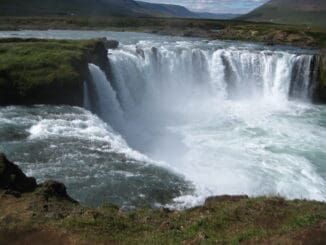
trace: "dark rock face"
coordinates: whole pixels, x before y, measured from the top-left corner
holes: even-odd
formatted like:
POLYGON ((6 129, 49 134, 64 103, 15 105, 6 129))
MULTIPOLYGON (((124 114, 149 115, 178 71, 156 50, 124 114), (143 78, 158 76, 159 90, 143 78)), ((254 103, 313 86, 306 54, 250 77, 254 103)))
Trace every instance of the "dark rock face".
POLYGON ((67 193, 65 185, 59 182, 58 182, 50 180, 41 184, 38 188, 38 192, 42 194, 46 199, 53 197, 67 200, 71 202, 77 203, 77 201, 73 200, 67 193))
POLYGON ((119 42, 115 40, 108 40, 105 38, 102 39, 102 40, 106 49, 117 49, 119 46, 119 42))
POLYGON ((35 178, 27 177, 21 170, 18 166, 8 160, 4 154, 0 153, 0 189, 5 190, 4 194, 11 195, 17 197, 17 198, 21 196, 21 193, 28 192, 35 192, 41 195, 47 200, 50 198, 56 198, 69 201, 69 202, 78 203, 78 202, 72 199, 67 193, 65 185, 59 182, 54 181, 50 180, 43 183, 39 185, 37 185, 35 178))
POLYGON ((105 73, 108 79, 111 80, 111 73, 112 75, 110 63, 108 57, 108 49, 115 49, 119 46, 119 42, 114 40, 107 40, 106 38, 102 38, 94 45, 90 53, 90 57, 88 57, 88 63, 92 63, 100 67, 105 73))
POLYGON ((27 177, 19 168, 18 166, 8 160, 4 154, 0 154, 0 189, 8 189, 12 191, 25 192, 29 192, 34 191, 37 186, 36 181, 35 179, 31 177, 27 177))
POLYGON ((316 62, 317 72, 316 70, 317 76, 316 83, 313 90, 313 100, 315 103, 319 103, 326 104, 326 50, 323 50, 320 55, 319 54, 316 58, 316 62))
POLYGON ((56 105, 60 105, 83 106, 83 82, 86 76, 84 75, 87 70, 87 64, 80 63, 80 68, 77 69, 80 71, 78 80, 73 80, 73 82, 69 84, 65 84, 59 82, 51 84, 43 84, 35 88, 31 89, 25 94, 20 94, 15 87, 9 85, 7 86, 1 86, 0 91, 0 106, 15 105, 30 105, 39 104, 56 105))

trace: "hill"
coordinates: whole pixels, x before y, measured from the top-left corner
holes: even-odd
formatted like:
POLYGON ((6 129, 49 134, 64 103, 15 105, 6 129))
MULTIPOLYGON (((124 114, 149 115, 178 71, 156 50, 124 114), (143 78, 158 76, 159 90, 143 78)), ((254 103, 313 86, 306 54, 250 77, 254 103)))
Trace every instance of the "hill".
POLYGON ((241 20, 261 22, 268 22, 288 24, 300 24, 315 25, 326 26, 326 0, 272 0, 249 13, 238 18, 241 20))
POLYGON ((141 11, 141 7, 135 1, 131 0, 68 0, 32 0, 28 1, 20 0, 2 0, 0 3, 0 16, 137 16, 141 11))
POLYGON ((224 19, 235 17, 233 15, 227 14, 195 13, 184 7, 178 5, 164 4, 155 4, 146 2, 130 0, 52 0, 32 0, 28 1, 20 0, 0 0, 0 16, 80 16, 85 17, 89 16, 96 17, 120 16, 135 17, 167 17, 190 18, 202 18, 215 19, 219 18, 224 19))

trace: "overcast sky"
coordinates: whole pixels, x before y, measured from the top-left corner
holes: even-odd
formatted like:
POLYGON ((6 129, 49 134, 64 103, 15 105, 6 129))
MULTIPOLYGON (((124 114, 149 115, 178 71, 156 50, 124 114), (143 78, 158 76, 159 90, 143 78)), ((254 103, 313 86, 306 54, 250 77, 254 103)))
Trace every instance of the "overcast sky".
POLYGON ((166 3, 173 4, 182 5, 192 10, 197 11, 205 12, 222 13, 246 13, 255 8, 268 1, 269 0, 143 0, 143 1, 155 3, 166 3))

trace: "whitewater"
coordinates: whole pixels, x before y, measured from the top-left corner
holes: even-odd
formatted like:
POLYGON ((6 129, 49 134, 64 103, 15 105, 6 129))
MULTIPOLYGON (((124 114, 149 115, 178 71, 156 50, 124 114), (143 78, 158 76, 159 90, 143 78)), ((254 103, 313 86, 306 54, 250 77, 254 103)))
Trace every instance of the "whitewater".
MULTIPOLYGON (((313 52, 289 47, 271 47, 249 43, 213 41, 128 33, 50 31, 37 33, 45 38, 90 38, 107 35, 120 41, 120 48, 108 51, 111 72, 107 74, 96 65, 89 64, 91 79, 84 82, 84 108, 62 106, 0 107, 0 151, 4 151, 26 171, 41 181, 51 178, 62 181, 66 184, 71 195, 83 203, 94 205, 110 202, 126 208, 146 206, 158 207, 162 205, 175 208, 190 207, 202 203, 208 196, 225 194, 278 195, 291 199, 302 198, 326 201, 326 106, 311 104, 311 98, 316 76, 313 52)), ((36 36, 31 32, 5 32, 2 36, 36 36)))

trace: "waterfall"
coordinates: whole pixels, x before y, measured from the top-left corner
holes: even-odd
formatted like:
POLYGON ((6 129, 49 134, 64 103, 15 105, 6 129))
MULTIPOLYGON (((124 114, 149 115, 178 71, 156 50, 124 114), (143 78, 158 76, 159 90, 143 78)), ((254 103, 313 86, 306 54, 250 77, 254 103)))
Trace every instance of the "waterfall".
POLYGON ((118 49, 109 51, 109 58, 112 72, 108 81, 106 74, 93 64, 88 65, 92 77, 91 88, 91 109, 123 135, 132 146, 151 145, 156 136, 157 128, 174 123, 181 123, 189 118, 196 118, 196 111, 203 110, 208 106, 216 107, 220 101, 236 101, 247 100, 256 102, 265 101, 280 105, 291 99, 309 99, 309 92, 312 82, 312 72, 313 55, 281 51, 237 48, 233 47, 219 48, 190 45, 185 45, 181 43, 158 45, 154 47, 145 43, 144 45, 125 45, 118 49))
POLYGON ((85 81, 84 80, 83 87, 83 107, 88 110, 91 110, 91 104, 89 94, 90 93, 87 82, 85 81))
MULTIPOLYGON (((136 45, 128 45, 116 50, 110 50, 109 58, 112 72, 110 81, 108 81, 106 74, 93 64, 88 65, 92 77, 91 88, 93 96, 92 101, 86 103, 103 119, 115 128, 127 130, 125 120, 139 120, 140 116, 143 120, 152 121, 156 118, 167 120, 173 115, 183 113, 180 104, 185 108, 197 102, 202 102, 210 98, 225 100, 269 100, 279 103, 292 99, 309 99, 312 77, 312 71, 313 55, 291 53, 284 51, 226 48, 217 48, 217 49, 177 44, 156 46, 144 45, 140 47, 136 45)), ((84 99, 89 99, 87 93, 84 99)))
POLYGON ((146 47, 140 50, 139 48, 114 50, 109 57, 112 67, 114 82, 117 89, 117 96, 124 110, 128 110, 149 100, 155 104, 173 100, 178 102, 199 96, 215 96, 233 99, 246 99, 254 97, 282 99, 286 100, 290 98, 308 99, 311 80, 311 71, 312 55, 296 54, 278 51, 235 50, 229 49, 208 50, 196 48, 174 47, 163 47, 157 48, 146 47))
MULTIPOLYGON (((89 68, 92 79, 91 81, 94 94, 91 102, 88 102, 89 107, 96 113, 105 121, 111 123, 113 127, 118 127, 122 121, 123 116, 123 112, 117 100, 116 92, 113 89, 104 72, 97 66, 93 64, 89 64, 89 68)), ((88 98, 88 95, 86 95, 85 98, 88 98)))
POLYGON ((117 50, 109 50, 108 55, 111 74, 106 75, 100 68, 93 64, 88 65, 92 79, 87 85, 91 110, 96 113, 118 133, 127 143, 129 147, 147 156, 156 163, 182 175, 196 187, 195 198, 185 196, 175 201, 183 203, 190 201, 190 206, 211 195, 234 194, 267 195, 276 193, 291 198, 307 198, 324 200, 324 182, 315 170, 314 164, 319 164, 317 160, 305 155, 308 148, 318 152, 322 151, 324 144, 322 129, 315 130, 318 126, 309 124, 314 120, 308 120, 313 106, 308 103, 314 83, 314 55, 290 50, 274 50, 259 46, 214 46, 209 43, 181 42, 155 43, 144 41, 137 44, 121 45, 117 50))

